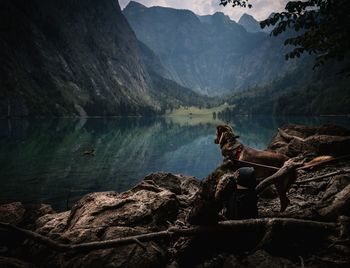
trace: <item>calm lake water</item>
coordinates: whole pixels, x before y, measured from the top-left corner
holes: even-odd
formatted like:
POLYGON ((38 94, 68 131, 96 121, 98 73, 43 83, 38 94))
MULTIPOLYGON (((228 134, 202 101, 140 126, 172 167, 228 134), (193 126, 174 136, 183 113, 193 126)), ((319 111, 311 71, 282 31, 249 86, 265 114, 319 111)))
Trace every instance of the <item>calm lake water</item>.
MULTIPOLYGON (((48 203, 58 210, 64 210, 71 207, 74 202, 87 193, 95 191, 124 191, 135 185, 148 174, 158 171, 163 171, 195 176, 200 179, 205 177, 218 166, 222 159, 218 146, 213 143, 215 132, 215 125, 221 122, 217 120, 206 120, 202 123, 189 118, 178 120, 167 118, 96 118, 84 119, 0 120, 0 203, 19 201, 30 203, 48 203), (95 156, 84 155, 85 150, 95 150, 95 156)), ((256 148, 265 149, 278 127, 288 123, 294 123, 314 125, 329 123, 350 127, 350 117, 246 117, 230 118, 230 122, 234 127, 235 131, 240 135, 243 143, 256 148)))

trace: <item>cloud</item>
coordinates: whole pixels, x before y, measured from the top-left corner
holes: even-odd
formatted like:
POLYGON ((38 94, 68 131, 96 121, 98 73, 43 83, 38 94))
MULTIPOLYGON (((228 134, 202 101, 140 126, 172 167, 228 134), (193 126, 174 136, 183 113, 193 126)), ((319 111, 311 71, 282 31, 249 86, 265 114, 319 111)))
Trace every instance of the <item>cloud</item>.
MULTIPOLYGON (((180 9, 188 9, 199 15, 203 15, 212 14, 219 11, 224 13, 229 16, 234 20, 238 20, 243 13, 246 13, 251 15, 258 20, 262 20, 266 18, 273 12, 280 11, 284 10, 285 5, 290 0, 252 0, 250 1, 253 6, 251 9, 245 8, 241 8, 237 7, 233 8, 228 5, 225 7, 219 5, 220 0, 134 0, 148 7, 153 6, 159 6, 170 7, 180 9)), ((124 8, 131 0, 119 0, 121 7, 124 8)))

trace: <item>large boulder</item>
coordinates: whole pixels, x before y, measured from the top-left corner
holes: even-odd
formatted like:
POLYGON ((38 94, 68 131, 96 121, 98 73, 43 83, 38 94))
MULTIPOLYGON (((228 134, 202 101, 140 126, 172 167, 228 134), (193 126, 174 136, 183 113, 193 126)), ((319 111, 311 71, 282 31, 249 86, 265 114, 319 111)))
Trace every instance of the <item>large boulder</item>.
MULTIPOLYGON (((122 193, 110 192, 101 192, 88 194, 78 201, 73 207, 71 211, 41 215, 35 219, 35 226, 36 232, 60 242, 67 243, 80 243, 113 239, 157 231, 164 230, 177 221, 185 222, 185 214, 192 202, 199 186, 199 181, 192 177, 188 177, 166 173, 156 173, 148 176, 136 186, 128 191, 122 193)), ((96 250, 79 254, 63 254, 49 251, 43 246, 31 242, 31 256, 29 260, 40 266, 44 266, 49 262, 51 266, 68 267, 163 267, 167 259, 167 249, 170 241, 161 241, 145 243, 144 247, 138 244, 134 244, 115 248, 96 250)), ((16 217, 6 217, 12 219, 11 223, 18 224, 25 213, 18 204, 7 205, 16 217)))

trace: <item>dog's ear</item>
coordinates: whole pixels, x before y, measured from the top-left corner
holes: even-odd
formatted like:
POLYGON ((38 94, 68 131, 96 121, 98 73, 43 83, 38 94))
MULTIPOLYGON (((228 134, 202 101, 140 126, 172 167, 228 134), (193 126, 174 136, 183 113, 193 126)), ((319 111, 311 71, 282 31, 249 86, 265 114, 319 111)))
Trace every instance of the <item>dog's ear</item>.
POLYGON ((216 137, 214 141, 215 144, 218 144, 219 142, 219 137, 221 134, 221 125, 217 125, 216 130, 216 137))
POLYGON ((228 124, 226 125, 225 126, 227 131, 234 133, 233 127, 228 124))
POLYGON ((214 140, 214 143, 217 144, 219 143, 219 140, 217 136, 216 137, 214 140))
POLYGON ((217 127, 216 128, 218 132, 221 132, 223 127, 222 125, 217 125, 217 127))
POLYGON ((237 135, 232 138, 238 139, 240 136, 237 135))

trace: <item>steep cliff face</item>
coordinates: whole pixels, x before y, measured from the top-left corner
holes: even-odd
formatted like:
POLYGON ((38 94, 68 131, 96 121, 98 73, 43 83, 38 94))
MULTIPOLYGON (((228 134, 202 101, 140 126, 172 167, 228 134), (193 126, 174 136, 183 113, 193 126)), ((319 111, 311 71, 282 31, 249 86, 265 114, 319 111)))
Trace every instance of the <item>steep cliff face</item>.
POLYGON ((151 114, 159 110, 159 104, 149 96, 150 84, 150 78, 142 60, 139 44, 127 21, 122 14, 118 2, 114 0, 99 1, 95 0, 48 0, 44 1, 36 0, 29 1, 21 0, 2 0, 0 4, 0 115, 20 116, 27 115, 59 116, 66 115, 110 115, 133 114, 151 114))
POLYGON ((263 32, 253 33, 246 31, 243 26, 233 21, 222 13, 205 16, 198 16, 187 10, 181 10, 159 7, 148 8, 136 2, 130 2, 123 12, 135 32, 137 37, 157 54, 164 65, 170 72, 175 81, 184 86, 209 95, 217 95, 258 85, 266 84, 296 68, 296 62, 286 62, 284 58, 284 48, 282 38, 276 39, 263 32))

